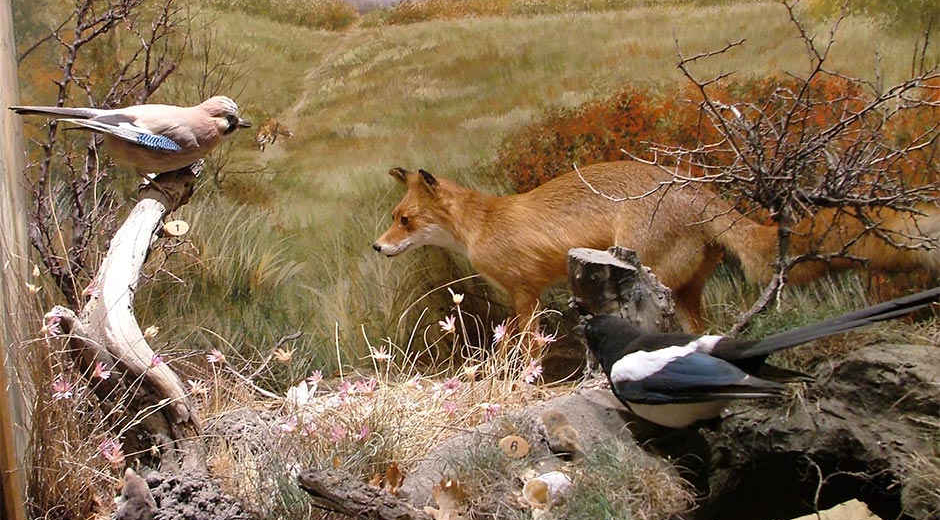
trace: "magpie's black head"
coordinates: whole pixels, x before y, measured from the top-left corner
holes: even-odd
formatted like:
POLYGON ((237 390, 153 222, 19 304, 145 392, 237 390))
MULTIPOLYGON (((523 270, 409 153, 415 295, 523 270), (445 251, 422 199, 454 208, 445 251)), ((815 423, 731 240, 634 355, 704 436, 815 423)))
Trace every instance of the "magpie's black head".
POLYGON ((609 315, 599 315, 588 319, 584 327, 584 334, 589 348, 608 374, 612 365, 625 354, 627 345, 642 334, 625 319, 609 315))

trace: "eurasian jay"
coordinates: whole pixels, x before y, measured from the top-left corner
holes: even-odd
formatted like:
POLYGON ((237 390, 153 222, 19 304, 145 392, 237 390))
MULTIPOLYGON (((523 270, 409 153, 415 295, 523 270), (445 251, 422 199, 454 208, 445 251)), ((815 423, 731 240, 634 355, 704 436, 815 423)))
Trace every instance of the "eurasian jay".
POLYGON ((615 396, 635 414, 653 423, 673 428, 682 428, 700 420, 718 417, 730 399, 745 399, 778 396, 785 392, 784 382, 809 378, 804 374, 765 364, 766 357, 773 352, 877 322, 896 318, 940 300, 940 287, 938 287, 758 340, 739 340, 719 335, 647 334, 641 332, 619 317, 604 315, 589 318, 583 328, 589 349, 602 366, 615 396))
POLYGON ((251 127, 250 122, 238 117, 238 107, 232 99, 224 96, 214 96, 195 106, 190 107, 156 104, 145 104, 116 109, 74 108, 43 106, 12 106, 8 108, 19 114, 40 114, 77 125, 83 129, 103 134, 106 146, 117 163, 135 169, 138 174, 161 173, 180 169, 206 156, 221 142, 222 138, 231 134, 237 129, 251 127))

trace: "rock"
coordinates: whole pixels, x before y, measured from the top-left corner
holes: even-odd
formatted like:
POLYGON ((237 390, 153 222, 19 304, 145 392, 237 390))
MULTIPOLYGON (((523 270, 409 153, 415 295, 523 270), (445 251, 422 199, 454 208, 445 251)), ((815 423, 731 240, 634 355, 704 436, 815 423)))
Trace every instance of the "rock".
POLYGON ((871 512, 865 504, 855 499, 851 500, 824 511, 820 511, 818 515, 815 513, 802 516, 792 520, 883 520, 871 512))
POLYGON ((114 517, 115 520, 153 520, 157 507, 154 499, 150 492, 147 482, 142 478, 131 468, 126 468, 122 492, 120 498, 120 505, 114 517))
POLYGON ((901 502, 906 465, 912 453, 929 453, 932 447, 915 419, 922 416, 934 421, 940 414, 940 394, 936 385, 940 378, 940 351, 934 346, 878 345, 860 349, 817 370, 815 383, 810 383, 803 394, 781 405, 779 400, 736 403, 713 429, 701 428, 698 432, 706 446, 701 456, 706 460, 707 487, 712 496, 699 518, 749 517, 754 518, 787 518, 813 510, 815 488, 820 485, 819 507, 827 507, 858 496, 879 516, 895 519, 903 510, 918 519, 917 510, 928 510, 929 505, 901 502))
POLYGON ((238 520, 251 518, 238 501, 224 494, 216 482, 207 475, 197 474, 164 474, 157 472, 150 472, 145 478, 157 507, 157 513, 152 517, 156 520, 238 520))
POLYGON ((628 444, 643 465, 662 469, 667 464, 637 446, 627 425, 633 418, 607 388, 596 388, 558 397, 503 416, 480 426, 470 432, 456 435, 431 450, 417 467, 407 474, 401 491, 418 507, 431 504, 431 489, 443 478, 454 477, 454 457, 479 449, 485 443, 495 444, 508 433, 518 435, 528 440, 530 447, 529 455, 525 458, 533 475, 559 470, 566 462, 553 453, 553 445, 557 450, 560 443, 569 448, 575 444, 580 451, 589 452, 598 445, 616 440, 628 444), (572 431, 563 428, 563 438, 559 439, 557 429, 559 425, 570 427, 572 431), (543 423, 542 416, 550 418, 548 427, 543 423))

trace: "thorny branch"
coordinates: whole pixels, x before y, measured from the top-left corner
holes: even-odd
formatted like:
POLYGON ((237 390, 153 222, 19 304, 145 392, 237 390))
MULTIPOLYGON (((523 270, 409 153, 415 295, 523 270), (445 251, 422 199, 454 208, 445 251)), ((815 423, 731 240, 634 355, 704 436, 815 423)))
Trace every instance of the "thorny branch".
MULTIPOLYGON (((881 210, 916 215, 928 204, 936 204, 940 186, 934 164, 940 137, 940 97, 940 71, 922 67, 917 75, 882 89, 881 79, 871 82, 825 68, 845 12, 835 21, 821 43, 795 13, 795 2, 780 0, 810 60, 808 74, 790 74, 779 80, 767 98, 750 102, 723 101, 714 88, 732 73, 702 79, 691 70, 692 63, 722 56, 745 44, 743 40, 731 42, 719 49, 685 57, 677 45, 678 68, 700 95, 699 109, 720 139, 692 147, 651 143, 652 162, 673 176, 665 185, 710 184, 733 200, 742 201, 744 209, 765 211, 778 227, 778 251, 773 278, 757 302, 737 323, 731 333, 738 333, 753 316, 775 300, 787 281, 787 273, 800 262, 843 260, 865 262, 851 253, 851 247, 870 235, 898 248, 921 250, 937 247, 937 240, 923 234, 910 234, 884 228, 881 210), (809 222, 815 243, 792 250, 796 224, 809 222), (834 230, 840 223, 853 219, 859 223, 853 236, 838 235, 842 243, 834 248, 822 243, 837 236, 834 230), (898 132, 896 128, 911 120, 923 123, 916 131, 898 132), (822 211, 830 218, 815 221, 822 211)), ((800 235, 795 238, 805 242, 810 237, 800 235)))

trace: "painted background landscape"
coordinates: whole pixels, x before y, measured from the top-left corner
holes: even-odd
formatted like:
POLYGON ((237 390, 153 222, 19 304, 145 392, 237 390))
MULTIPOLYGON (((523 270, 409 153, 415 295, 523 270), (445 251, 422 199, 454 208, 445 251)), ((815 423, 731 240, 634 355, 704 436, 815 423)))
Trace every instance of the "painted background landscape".
MULTIPOLYGON (((386 173, 391 167, 421 168, 479 190, 500 194, 524 191, 576 166, 625 158, 621 147, 643 157, 650 141, 682 140, 695 125, 692 88, 676 66, 678 54, 706 52, 743 37, 744 45, 695 69, 704 76, 734 71, 725 88, 742 100, 759 95, 764 81, 809 70, 804 46, 780 3, 763 1, 497 0, 425 0, 394 5, 366 0, 351 5, 341 0, 200 0, 181 7, 187 36, 172 39, 179 66, 149 101, 194 105, 210 94, 229 94, 256 127, 238 134, 211 157, 193 200, 174 215, 192 228, 174 247, 154 250, 135 303, 141 327, 156 326, 151 345, 193 387, 193 397, 209 421, 241 409, 265 410, 278 442, 255 450, 257 439, 213 445, 209 469, 250 510, 264 518, 320 518, 288 476, 295 467, 340 465, 366 480, 394 465, 406 472, 448 434, 441 422, 469 429, 502 412, 572 390, 572 383, 543 379, 512 349, 526 337, 493 338, 513 312, 504 295, 476 276, 466 260, 434 247, 389 259, 371 250, 404 190, 386 173), (312 435, 256 388, 282 397, 314 373, 323 407, 312 435), (290 131, 260 151, 254 131, 271 118, 290 131), (461 318, 455 333, 444 332, 438 322, 453 314, 461 318), (327 403, 344 391, 350 400, 339 407, 327 403), (466 295, 456 306, 452 293, 466 295)), ((121 472, 102 453, 103 421, 91 405, 53 399, 45 389, 69 368, 60 352, 37 338, 19 354, 35 385, 29 509, 34 518, 105 518, 111 510, 109 491, 121 472)), ((846 74, 889 84, 910 77, 928 13, 939 26, 938 9, 929 2, 859 2, 840 26, 828 65, 846 74)), ((885 274, 856 271, 785 289, 779 303, 755 319, 746 334, 760 337, 936 284, 926 273, 885 274)), ((566 518, 692 518, 694 489, 659 474, 610 479, 625 463, 613 449, 584 480, 583 503, 571 502, 566 518)), ((51 41, 32 47, 69 15, 72 5, 55 0, 13 0, 22 104, 54 104, 60 51, 51 41)), ((940 344, 940 328, 937 317, 884 324, 781 356, 783 366, 805 370, 857 346, 876 342, 940 344)), ((724 333, 758 296, 760 288, 746 283, 732 259, 706 285, 707 332, 724 333)), ((88 50, 80 64, 94 90, 95 75, 113 72, 113 59, 128 43, 117 31, 88 50)), ((546 329, 558 343, 571 342, 564 286, 547 298, 546 329)), ((37 318, 62 297, 41 265, 30 283, 37 318)), ((838 2, 804 1, 797 10, 808 27, 825 34, 838 2)), ((936 449, 911 471, 928 489, 940 481, 940 422, 932 423, 936 449)), ((117 173, 110 180, 120 216, 129 211, 137 180, 117 173)), ((87 284, 107 246, 109 221, 88 256, 91 270, 75 273, 87 284)), ((26 139, 41 139, 46 129, 38 121, 27 122, 26 139)), ((166 3, 145 1, 141 24, 166 3)), ((927 60, 937 61, 940 47, 933 41, 924 46, 927 60)), ((69 105, 89 101, 79 88, 71 89, 69 105)), ((504 518, 532 518, 529 512, 513 511, 504 518)), ((936 176, 937 160, 929 159, 925 167, 936 176)), ((81 148, 78 138, 63 146, 81 148)))

